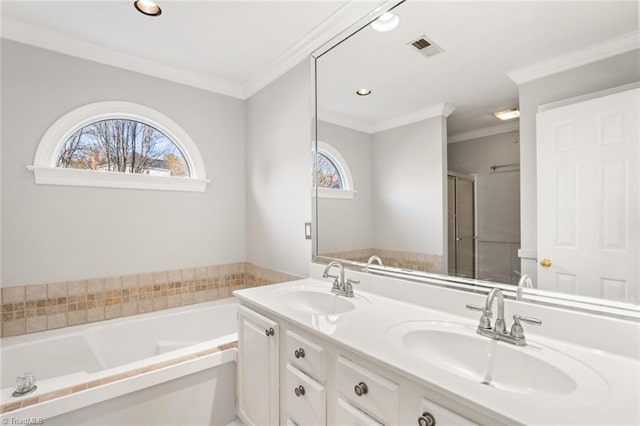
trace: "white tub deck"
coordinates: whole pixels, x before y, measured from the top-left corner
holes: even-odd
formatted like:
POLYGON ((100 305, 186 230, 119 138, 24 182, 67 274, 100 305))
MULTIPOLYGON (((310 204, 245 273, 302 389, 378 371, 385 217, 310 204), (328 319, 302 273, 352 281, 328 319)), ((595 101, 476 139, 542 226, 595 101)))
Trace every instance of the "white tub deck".
POLYGON ((206 303, 43 332, 1 339, 0 364, 2 368, 0 404, 3 417, 7 414, 48 418, 160 383, 210 368, 223 363, 235 361, 235 343, 237 339, 237 302, 234 297, 206 303), (38 389, 33 393, 17 398, 12 397, 16 376, 25 372, 34 372, 38 389))

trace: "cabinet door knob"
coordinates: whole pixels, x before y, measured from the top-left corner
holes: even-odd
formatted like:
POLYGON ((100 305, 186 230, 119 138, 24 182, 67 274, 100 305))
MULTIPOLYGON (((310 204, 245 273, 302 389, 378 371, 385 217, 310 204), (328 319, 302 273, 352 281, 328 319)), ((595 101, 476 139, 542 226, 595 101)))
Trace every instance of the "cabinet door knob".
POLYGON ((301 348, 299 349, 294 351, 294 354, 296 358, 304 358, 305 356, 305 352, 303 348, 301 348))
POLYGON ((273 328, 270 328, 265 330, 265 333, 267 337, 269 336, 273 336, 275 332, 273 328))
POLYGON ((367 394, 368 392, 368 388, 366 384, 367 383, 361 382, 353 388, 357 396, 362 396, 367 394))
POLYGON ((422 416, 418 417, 418 422, 419 426, 434 426, 436 425, 436 421, 433 415, 428 412, 423 412, 422 416))
POLYGON ((301 385, 295 388, 294 387, 294 392, 297 397, 304 396, 305 394, 305 390, 303 386, 301 385))

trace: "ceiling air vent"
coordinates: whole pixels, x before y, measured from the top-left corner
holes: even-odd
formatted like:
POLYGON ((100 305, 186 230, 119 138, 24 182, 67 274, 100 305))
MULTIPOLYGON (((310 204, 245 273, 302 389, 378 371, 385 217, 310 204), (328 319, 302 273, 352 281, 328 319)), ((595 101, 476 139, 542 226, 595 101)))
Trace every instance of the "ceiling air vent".
POLYGON ((406 44, 416 51, 424 56, 428 57, 433 56, 439 53, 443 52, 443 49, 428 39, 424 35, 416 39, 411 41, 406 44))

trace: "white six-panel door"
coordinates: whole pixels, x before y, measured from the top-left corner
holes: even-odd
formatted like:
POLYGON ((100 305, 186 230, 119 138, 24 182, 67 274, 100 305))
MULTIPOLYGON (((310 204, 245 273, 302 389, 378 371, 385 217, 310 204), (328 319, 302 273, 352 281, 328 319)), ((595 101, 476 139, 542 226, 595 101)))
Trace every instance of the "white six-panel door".
POLYGON ((538 288, 620 301, 637 302, 640 273, 640 177, 638 169, 640 165, 639 120, 640 88, 625 91, 537 113, 537 176, 538 288))

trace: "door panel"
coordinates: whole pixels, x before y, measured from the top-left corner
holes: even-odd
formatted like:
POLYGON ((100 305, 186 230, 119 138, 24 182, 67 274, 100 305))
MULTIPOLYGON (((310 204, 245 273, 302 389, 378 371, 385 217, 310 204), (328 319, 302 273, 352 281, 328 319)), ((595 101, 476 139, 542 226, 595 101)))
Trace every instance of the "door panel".
POLYGON ((640 189, 638 169, 640 165, 639 120, 640 89, 634 89, 537 113, 538 261, 538 288, 635 303, 638 303, 638 288, 640 256, 640 189), (546 258, 551 261, 544 266, 539 263, 546 258))
POLYGON ((278 327, 277 323, 255 312, 244 307, 240 307, 238 317, 239 324, 238 339, 238 415, 245 424, 252 425, 278 424, 279 415, 278 406, 278 327), (274 333, 266 333, 272 329, 274 333))

